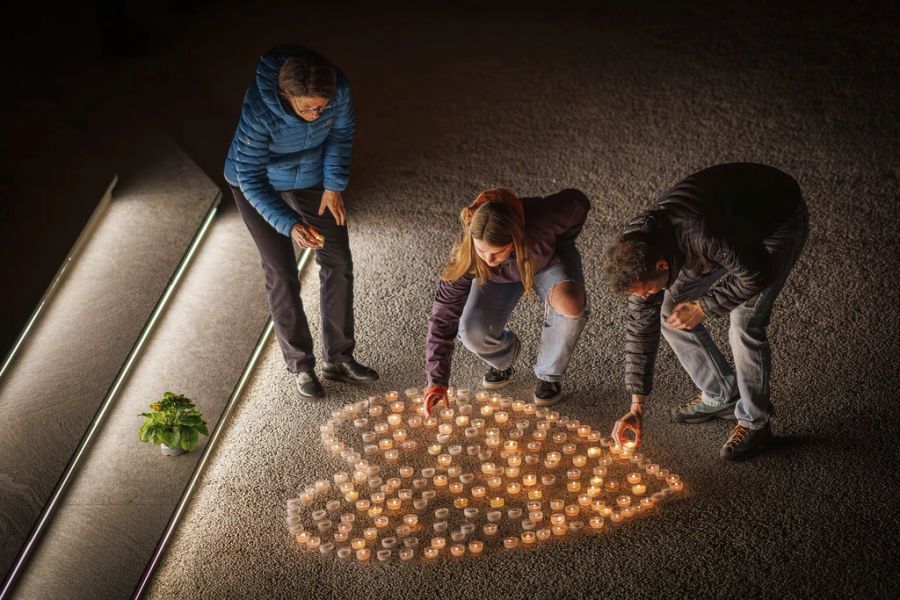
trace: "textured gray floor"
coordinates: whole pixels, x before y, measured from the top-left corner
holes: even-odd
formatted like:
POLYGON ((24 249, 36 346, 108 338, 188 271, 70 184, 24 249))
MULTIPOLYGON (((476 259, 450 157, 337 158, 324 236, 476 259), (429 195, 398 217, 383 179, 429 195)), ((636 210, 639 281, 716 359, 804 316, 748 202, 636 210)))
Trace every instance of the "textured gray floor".
MULTIPOLYGON (((504 185, 521 195, 544 194, 569 186, 584 189, 594 204, 581 244, 594 311, 570 370, 566 413, 606 429, 627 405, 621 387, 623 302, 605 292, 599 256, 616 228, 682 175, 713 163, 734 160, 764 161, 794 173, 805 191, 813 223, 807 248, 778 303, 770 331, 774 352, 773 398, 779 409, 774 448, 749 464, 723 465, 716 456, 726 425, 677 426, 667 423, 665 409, 691 395, 690 383, 664 347, 647 424, 646 451, 685 476, 690 494, 658 515, 597 538, 574 539, 526 553, 435 565, 347 565, 298 552, 283 527, 285 499, 339 467, 318 444, 318 427, 333 409, 364 392, 331 385, 327 402, 298 401, 274 345, 268 349, 154 582, 153 598, 486 597, 600 596, 888 597, 897 590, 897 519, 890 511, 898 490, 896 473, 897 291, 891 280, 898 250, 898 62, 894 28, 886 14, 858 6, 773 8, 695 3, 652 8, 621 3, 574 10, 512 12, 465 7, 429 15, 393 11, 332 14, 324 7, 246 8, 207 12, 182 38, 205 42, 191 48, 191 69, 154 76, 178 91, 156 109, 181 116, 173 125, 195 159, 212 173, 218 169, 256 53, 278 40, 302 40, 333 58, 351 76, 360 124, 348 205, 357 270, 358 356, 382 370, 381 390, 422 384, 422 341, 435 278, 454 235, 458 209, 487 185, 504 185)), ((528 365, 535 353, 541 308, 523 301, 511 323, 525 342, 514 395, 529 393, 528 365)), ((474 386, 482 367, 462 350, 455 361, 455 382, 474 386)), ((308 285, 304 298, 315 307, 315 285, 308 285)), ((714 335, 725 343, 721 322, 714 335)))
POLYGON ((125 170, 108 206, 80 254, 73 260, 0 383, 0 413, 5 417, 0 441, 0 573, 7 574, 62 475, 207 214, 217 202, 218 191, 207 178, 169 139, 146 139, 142 168, 125 170), (180 180, 177 189, 171 182, 180 180))

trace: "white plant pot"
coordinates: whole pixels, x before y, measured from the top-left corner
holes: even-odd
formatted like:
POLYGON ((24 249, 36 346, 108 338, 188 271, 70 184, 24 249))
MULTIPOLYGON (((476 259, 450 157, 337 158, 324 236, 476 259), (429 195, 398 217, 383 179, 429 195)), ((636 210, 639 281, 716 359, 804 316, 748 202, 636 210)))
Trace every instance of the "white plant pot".
POLYGON ((160 448, 163 455, 168 456, 177 456, 187 453, 180 446, 176 448, 170 448, 164 444, 160 444, 160 448))

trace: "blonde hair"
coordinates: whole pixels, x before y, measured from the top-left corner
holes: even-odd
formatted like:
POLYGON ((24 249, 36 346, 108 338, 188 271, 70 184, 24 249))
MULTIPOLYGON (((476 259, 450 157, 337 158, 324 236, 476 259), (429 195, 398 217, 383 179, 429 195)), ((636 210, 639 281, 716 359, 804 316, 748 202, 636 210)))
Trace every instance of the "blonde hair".
POLYGON ((519 214, 508 204, 498 198, 486 201, 477 208, 467 207, 460 212, 462 230, 454 244, 450 259, 446 264, 442 276, 442 280, 453 281, 467 274, 475 276, 476 281, 480 286, 491 279, 491 269, 476 253, 473 240, 477 239, 493 246, 505 246, 511 242, 514 246, 517 266, 526 292, 533 292, 533 270, 528 240, 519 214))

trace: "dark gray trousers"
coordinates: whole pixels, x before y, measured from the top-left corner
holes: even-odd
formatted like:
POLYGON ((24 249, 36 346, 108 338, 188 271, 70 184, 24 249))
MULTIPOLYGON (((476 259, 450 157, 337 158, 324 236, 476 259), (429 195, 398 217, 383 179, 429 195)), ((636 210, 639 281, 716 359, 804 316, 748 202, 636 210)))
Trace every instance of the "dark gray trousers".
MULTIPOLYGON (((319 267, 320 285, 321 341, 327 362, 340 362, 352 359, 355 345, 353 313, 353 266, 347 227, 337 225, 331 212, 327 210, 321 217, 318 213, 323 189, 305 189, 281 192, 282 199, 302 216, 304 222, 313 227, 325 237, 324 246, 314 252, 319 267)), ((294 249, 292 240, 273 229, 250 204, 239 189, 231 186, 232 192, 239 211, 258 249, 265 277, 265 285, 276 336, 281 347, 288 370, 294 373, 313 368, 315 362, 312 339, 300 295, 300 287, 294 249)))

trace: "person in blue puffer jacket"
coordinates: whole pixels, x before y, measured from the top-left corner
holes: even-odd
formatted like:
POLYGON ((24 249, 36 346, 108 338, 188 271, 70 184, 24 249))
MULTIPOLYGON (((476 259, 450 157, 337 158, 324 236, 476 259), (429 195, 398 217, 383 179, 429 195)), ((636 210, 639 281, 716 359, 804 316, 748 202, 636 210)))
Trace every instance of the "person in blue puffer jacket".
POLYGON ((326 360, 321 372, 326 379, 348 382, 371 382, 378 379, 378 373, 354 360, 353 267, 342 195, 348 184, 355 119, 349 84, 345 74, 323 57, 301 46, 281 46, 268 51, 258 62, 256 79, 246 92, 238 125, 226 158, 224 174, 240 212, 260 253, 273 324, 288 370, 295 374, 299 394, 306 398, 321 398, 325 395, 314 369, 313 342, 302 304, 292 239, 302 248, 314 248, 320 270, 321 338, 326 360))

